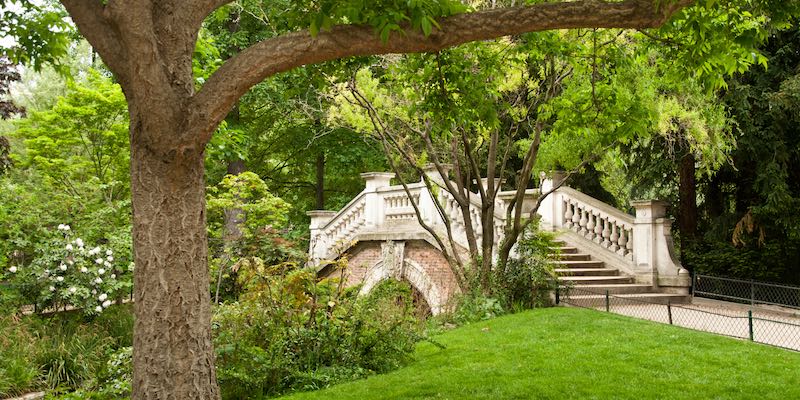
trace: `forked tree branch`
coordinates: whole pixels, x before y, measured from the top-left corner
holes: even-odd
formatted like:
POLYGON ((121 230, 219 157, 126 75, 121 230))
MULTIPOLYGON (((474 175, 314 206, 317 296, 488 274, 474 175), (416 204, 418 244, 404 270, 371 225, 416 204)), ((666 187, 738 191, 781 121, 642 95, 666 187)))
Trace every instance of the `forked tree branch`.
MULTIPOLYGON (((335 27, 313 38, 307 30, 279 36, 259 42, 230 59, 216 72, 193 98, 186 116, 189 130, 198 133, 198 140, 205 143, 236 101, 253 86, 269 76, 297 67, 346 57, 396 53, 432 52, 472 41, 486 40, 504 36, 544 30, 581 28, 620 28, 641 29, 658 27, 679 10, 695 2, 695 0, 628 0, 620 2, 610 2, 594 0, 583 0, 571 2, 547 3, 525 6, 493 9, 457 15, 441 19, 440 27, 427 37, 415 30, 407 29, 401 34, 394 34, 387 42, 383 42, 372 27, 347 25, 335 27)), ((225 2, 208 0, 207 9, 225 2)))

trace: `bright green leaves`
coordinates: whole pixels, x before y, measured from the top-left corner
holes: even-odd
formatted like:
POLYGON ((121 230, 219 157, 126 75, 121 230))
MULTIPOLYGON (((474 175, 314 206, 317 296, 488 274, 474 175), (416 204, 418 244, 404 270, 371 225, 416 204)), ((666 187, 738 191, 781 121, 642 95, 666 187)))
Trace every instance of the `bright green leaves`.
POLYGON ((43 5, 42 2, 26 0, 0 0, 0 9, 2 13, 0 20, 0 37, 13 39, 15 43, 6 48, 8 43, 0 44, 0 54, 5 53, 13 62, 31 65, 38 71, 46 64, 52 65, 55 69, 63 74, 68 73, 67 68, 60 60, 67 55, 73 32, 72 26, 66 22, 66 13, 61 9, 48 4, 43 5))
POLYGON ((225 223, 225 213, 235 209, 240 213, 238 217, 241 222, 237 225, 244 239, 252 239, 268 230, 271 234, 286 228, 288 221, 288 214, 291 208, 290 204, 272 194, 262 179, 256 173, 246 171, 237 175, 226 175, 218 184, 207 189, 208 227, 210 237, 217 240, 222 239, 226 232, 225 223))
POLYGON ((391 33, 402 33, 408 26, 412 29, 422 31, 427 37, 438 25, 435 19, 466 11, 466 7, 457 1, 451 0, 380 0, 376 1, 360 0, 322 0, 310 2, 309 7, 312 11, 308 17, 311 34, 315 36, 322 30, 330 29, 333 25, 346 24, 372 25, 383 41, 388 41, 391 33))
POLYGON ((758 52, 758 47, 774 29, 785 29, 794 16, 800 15, 800 6, 798 2, 777 0, 747 0, 741 1, 721 0, 705 1, 699 5, 682 10, 678 15, 658 30, 653 31, 650 37, 655 39, 651 44, 665 54, 675 63, 673 67, 680 80, 691 77, 709 90, 727 87, 726 78, 736 73, 741 73, 754 65, 766 66, 766 58, 758 52))
POLYGON ((119 198, 127 192, 128 170, 128 120, 126 103, 120 87, 91 69, 84 83, 69 83, 67 96, 60 97, 51 109, 32 113, 26 118, 19 121, 18 130, 11 135, 23 140, 25 152, 14 157, 24 167, 34 167, 62 186, 64 190, 69 190, 73 182, 92 182, 104 187, 107 197, 119 198))

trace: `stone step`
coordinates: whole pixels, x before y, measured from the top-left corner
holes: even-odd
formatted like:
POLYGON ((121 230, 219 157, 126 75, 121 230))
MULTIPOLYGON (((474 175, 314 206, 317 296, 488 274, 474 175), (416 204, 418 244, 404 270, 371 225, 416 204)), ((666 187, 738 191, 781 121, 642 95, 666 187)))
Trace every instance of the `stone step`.
POLYGON ((625 294, 648 293, 654 292, 652 285, 631 283, 623 283, 621 284, 579 284, 572 286, 576 289, 581 290, 586 290, 598 293, 605 293, 606 290, 611 294, 625 294))
POLYGON ((578 251, 576 247, 564 246, 558 246, 554 247, 549 247, 549 250, 553 252, 558 252, 563 255, 564 254, 570 254, 577 253, 578 251))
POLYGON ((603 268, 605 263, 601 261, 589 260, 559 260, 553 262, 556 268, 603 268))
POLYGON ((583 253, 563 253, 558 256, 560 260, 567 261, 587 261, 591 260, 591 255, 583 253))
POLYGON ((617 269, 609 268, 556 268, 554 271, 555 273, 564 275, 573 276, 615 276, 619 275, 619 271, 617 269))
POLYGON ((561 282, 571 282, 577 285, 584 284, 607 284, 632 283, 632 278, 625 276, 559 276, 557 279, 561 282))
MULTIPOLYGON (((636 306, 647 306, 647 303, 665 304, 669 303, 676 304, 681 304, 690 302, 692 296, 681 294, 649 293, 638 293, 634 294, 620 294, 610 295, 609 302, 611 307, 636 306)), ((588 295, 582 294, 569 295, 569 303, 575 305, 586 307, 597 307, 605 305, 605 294, 592 294, 588 295)))

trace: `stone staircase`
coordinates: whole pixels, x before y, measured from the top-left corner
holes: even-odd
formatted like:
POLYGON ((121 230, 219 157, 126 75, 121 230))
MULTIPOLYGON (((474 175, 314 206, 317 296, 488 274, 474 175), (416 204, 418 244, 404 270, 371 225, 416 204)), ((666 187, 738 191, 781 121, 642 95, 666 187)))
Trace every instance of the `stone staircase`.
POLYGON ((590 254, 580 253, 576 247, 572 247, 561 241, 556 241, 556 247, 550 248, 557 257, 555 269, 561 287, 565 289, 573 288, 570 298, 583 304, 589 303, 598 305, 604 302, 606 293, 617 298, 630 299, 632 303, 639 301, 662 304, 671 303, 688 303, 691 299, 691 295, 668 293, 659 290, 651 285, 636 283, 633 277, 626 275, 615 268, 607 267, 603 261, 594 260, 590 254))

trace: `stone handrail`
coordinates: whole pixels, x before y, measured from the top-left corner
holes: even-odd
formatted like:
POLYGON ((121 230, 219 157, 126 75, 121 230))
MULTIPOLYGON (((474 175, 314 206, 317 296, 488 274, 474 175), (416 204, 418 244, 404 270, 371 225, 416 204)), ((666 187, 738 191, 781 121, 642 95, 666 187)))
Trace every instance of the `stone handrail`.
MULTIPOLYGON (((538 213, 541 217, 541 226, 561 233, 560 237, 570 245, 578 247, 583 251, 588 252, 594 257, 634 277, 637 282, 651 284, 655 286, 680 287, 686 288, 689 284, 689 275, 677 259, 671 232, 671 221, 666 216, 667 203, 653 200, 635 201, 631 203, 637 215, 632 216, 587 195, 565 186, 561 186, 542 200, 538 213)), ((541 187, 542 192, 546 193, 554 187, 554 179, 543 179, 541 187)), ((556 176, 557 180, 564 176, 556 176)))
MULTIPOLYGON (((339 212, 317 210, 306 213, 311 217, 310 229, 311 233, 310 254, 312 263, 337 256, 337 253, 359 234, 422 230, 417 221, 417 217, 412 202, 417 205, 424 221, 442 234, 445 230, 442 217, 433 202, 432 194, 423 182, 408 184, 410 197, 401 185, 390 186, 389 181, 395 174, 377 173, 361 174, 366 181, 366 188, 339 212)), ((453 196, 443 188, 443 184, 436 176, 429 176, 440 187, 436 192, 443 207, 443 213, 451 222, 454 242, 465 249, 469 247, 466 235, 466 229, 461 209, 453 196)), ((482 240, 481 219, 481 203, 477 193, 469 193, 471 223, 478 242, 482 240)), ((495 212, 495 242, 499 243, 503 236, 504 212, 502 201, 498 201, 495 212)))
POLYGON ((635 218, 600 201, 568 187, 561 187, 558 191, 558 201, 562 201, 561 208, 564 212, 557 224, 575 232, 584 238, 597 244, 605 250, 617 255, 625 260, 633 261, 633 232, 635 218))

